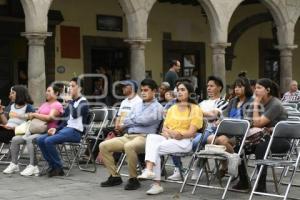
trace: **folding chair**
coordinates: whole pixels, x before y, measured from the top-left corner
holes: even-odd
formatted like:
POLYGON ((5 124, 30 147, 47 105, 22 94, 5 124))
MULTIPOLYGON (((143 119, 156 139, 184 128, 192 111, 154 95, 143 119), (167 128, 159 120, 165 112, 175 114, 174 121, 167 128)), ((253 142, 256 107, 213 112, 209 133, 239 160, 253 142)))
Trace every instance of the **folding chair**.
MULTIPOLYGON (((220 189, 224 190, 222 197, 222 199, 224 199, 228 190, 229 186, 230 183, 233 177, 234 176, 230 175, 225 187, 222 186, 222 182, 221 178, 215 175, 220 173, 219 172, 220 161, 227 161, 227 157, 225 157, 222 155, 217 154, 211 155, 213 154, 207 154, 207 155, 199 153, 194 154, 196 155, 196 159, 201 159, 201 163, 202 167, 193 188, 192 195, 195 191, 197 187, 209 188, 214 189, 220 189), (207 168, 208 160, 210 159, 214 160, 216 173, 210 172, 207 168), (209 177, 209 173, 211 173, 211 176, 216 176, 219 181, 220 187, 216 186, 210 185, 212 177, 209 177), (198 184, 201 177, 203 173, 203 171, 205 171, 207 182, 207 184, 198 184)), ((247 120, 231 119, 223 119, 218 126, 212 142, 213 145, 217 136, 224 135, 231 137, 236 137, 238 140, 240 137, 240 143, 238 152, 238 156, 241 157, 244 153, 243 148, 245 143, 246 135, 249 129, 250 125, 250 124, 247 120)), ((245 157, 244 155, 243 158, 245 157)))
POLYGON ((9 164, 10 162, 10 150, 9 146, 10 148, 10 142, 9 144, 3 143, 1 143, 0 148, 0 164, 9 164))
POLYGON ((185 153, 179 152, 181 153, 174 153, 167 155, 167 156, 164 160, 162 166, 162 170, 164 170, 165 172, 165 180, 163 181, 170 182, 181 183, 181 187, 180 192, 182 192, 187 182, 191 169, 193 166, 196 160, 196 153, 199 152, 200 149, 202 149, 202 144, 201 146, 204 136, 204 132, 207 126, 207 121, 205 118, 203 121, 203 126, 200 131, 196 131, 203 134, 202 135, 199 141, 195 150, 191 150, 190 152, 185 153), (184 169, 182 165, 179 166, 179 170, 181 178, 181 181, 175 181, 169 180, 167 179, 167 175, 165 168, 167 161, 170 156, 176 156, 181 158, 188 157, 190 156, 191 158, 188 163, 185 173, 183 173, 184 169))
POLYGON ((114 127, 114 123, 118 112, 118 108, 116 107, 110 107, 112 108, 107 108, 108 113, 107 118, 107 127, 114 127))
MULTIPOLYGON (((280 198, 287 199, 288 194, 291 186, 297 169, 299 164, 300 155, 298 151, 296 160, 289 156, 290 152, 287 153, 287 160, 280 159, 280 160, 272 158, 272 155, 270 149, 274 138, 282 138, 289 139, 292 143, 292 149, 300 138, 300 122, 292 121, 282 121, 277 123, 274 129, 272 134, 263 160, 257 160, 255 165, 260 165, 258 175, 251 193, 249 200, 252 200, 253 195, 257 194, 265 196, 279 197, 280 198), (272 168, 273 172, 273 178, 276 190, 278 194, 257 192, 255 190, 258 184, 258 182, 263 170, 263 167, 268 167, 268 166, 272 168), (283 166, 284 170, 291 168, 293 168, 287 187, 284 194, 280 195, 278 191, 278 183, 276 173, 274 173, 274 168, 283 166)), ((281 177, 282 175, 284 173, 281 173, 281 177)))
POLYGON ((285 108, 290 108, 297 109, 297 103, 282 103, 282 106, 285 108))
POLYGON ((81 139, 80 143, 73 143, 69 142, 62 144, 60 150, 62 156, 62 151, 65 151, 69 164, 69 168, 66 174, 67 177, 75 164, 77 162, 79 169, 83 171, 94 172, 96 171, 96 166, 93 157, 90 144, 88 143, 91 142, 87 139, 91 131, 92 125, 93 127, 93 122, 95 117, 95 113, 93 111, 89 111, 88 116, 88 122, 85 126, 85 131, 81 138, 81 139), (89 156, 90 157, 86 160, 85 167, 82 167, 80 163, 80 159, 83 154, 84 154, 87 149, 89 156), (91 160, 93 165, 93 170, 87 168, 87 166, 90 162, 91 160), (70 156, 67 146, 69 146, 70 150, 70 151, 72 155, 70 156))
POLYGON ((96 133, 93 135, 89 134, 87 139, 94 142, 94 143, 91 149, 93 153, 97 147, 98 141, 103 140, 105 139, 103 133, 103 128, 105 128, 106 127, 108 123, 107 118, 108 120, 108 113, 109 113, 107 108, 94 108, 90 110, 95 114, 95 116, 92 127, 91 128, 91 132, 92 132, 96 133))

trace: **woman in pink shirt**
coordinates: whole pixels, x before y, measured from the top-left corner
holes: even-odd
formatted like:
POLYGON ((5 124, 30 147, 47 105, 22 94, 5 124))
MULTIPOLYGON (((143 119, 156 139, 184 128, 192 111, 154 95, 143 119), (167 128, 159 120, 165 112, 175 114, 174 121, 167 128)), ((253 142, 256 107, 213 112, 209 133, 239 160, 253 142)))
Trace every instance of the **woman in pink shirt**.
MULTIPOLYGON (((12 160, 10 164, 2 173, 9 174, 19 171, 18 161, 18 157, 20 149, 20 144, 26 144, 26 145, 30 159, 30 163, 20 174, 24 176, 39 175, 39 170, 37 164, 37 162, 33 140, 41 135, 43 133, 37 134, 26 133, 26 134, 22 136, 18 135, 13 137, 11 144, 11 154, 12 160)), ((47 88, 46 93, 46 99, 47 101, 40 106, 37 112, 28 114, 28 119, 32 119, 36 118, 41 120, 47 122, 47 128, 56 128, 58 122, 56 118, 60 116, 63 112, 63 108, 62 104, 57 101, 57 97, 59 96, 60 92, 60 88, 56 85, 52 85, 47 88)))

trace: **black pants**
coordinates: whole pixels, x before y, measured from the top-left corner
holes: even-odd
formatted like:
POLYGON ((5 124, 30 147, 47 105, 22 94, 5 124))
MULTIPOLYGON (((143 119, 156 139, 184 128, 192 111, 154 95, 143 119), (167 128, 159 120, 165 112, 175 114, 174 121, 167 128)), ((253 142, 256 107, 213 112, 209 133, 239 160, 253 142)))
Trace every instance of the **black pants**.
POLYGON ((6 144, 10 142, 13 137, 15 136, 14 130, 10 130, 3 128, 5 127, 0 127, 0 143, 6 143, 6 144))
MULTIPOLYGON (((274 153, 286 153, 290 148, 290 144, 289 140, 282 138, 274 138, 271 147, 271 152, 274 153)), ((255 154, 255 156, 256 160, 263 159, 270 139, 271 138, 267 137, 264 142, 262 142, 256 145, 253 145, 252 150, 252 151, 246 153, 249 154, 255 154)), ((264 167, 262 172, 261 177, 259 181, 259 185, 265 185, 266 183, 267 171, 267 167, 264 167)), ((241 182, 242 181, 247 180, 247 177, 246 170, 241 170, 239 167, 239 173, 241 182)))

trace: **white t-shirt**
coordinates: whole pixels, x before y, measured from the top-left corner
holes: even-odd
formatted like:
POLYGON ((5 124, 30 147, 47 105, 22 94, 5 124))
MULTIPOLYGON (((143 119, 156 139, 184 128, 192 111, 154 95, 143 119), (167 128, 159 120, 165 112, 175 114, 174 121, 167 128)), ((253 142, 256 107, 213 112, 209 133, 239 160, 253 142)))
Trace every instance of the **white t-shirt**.
POLYGON ((129 100, 128 98, 124 99, 121 103, 118 113, 118 117, 120 117, 120 124, 123 124, 123 122, 125 118, 132 110, 133 106, 143 101, 142 100, 137 94, 135 97, 129 100))
MULTIPOLYGON (((199 105, 203 111, 204 112, 209 112, 214 110, 218 110, 222 117, 222 113, 226 108, 228 104, 229 103, 225 100, 221 98, 217 99, 213 99, 215 100, 210 99, 206 100, 203 100, 199 105)), ((212 117, 211 117, 207 120, 215 120, 218 118, 212 117)), ((208 121, 208 126, 214 126, 214 124, 209 122, 208 121)))

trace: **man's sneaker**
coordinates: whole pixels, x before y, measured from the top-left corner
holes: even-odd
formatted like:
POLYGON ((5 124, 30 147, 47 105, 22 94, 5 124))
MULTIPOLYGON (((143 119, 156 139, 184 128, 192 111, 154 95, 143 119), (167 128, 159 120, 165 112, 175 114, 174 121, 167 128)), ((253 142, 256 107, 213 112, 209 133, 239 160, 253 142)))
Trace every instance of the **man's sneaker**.
POLYGON ((33 176, 31 175, 37 176, 39 175, 39 171, 38 166, 29 165, 21 172, 19 173, 23 176, 33 176))
POLYGON ((200 173, 200 169, 197 165, 194 170, 192 175, 191 180, 197 180, 198 177, 200 173))
POLYGON ((19 170, 19 166, 11 162, 7 168, 2 172, 5 174, 10 174, 16 172, 20 171, 19 170))
POLYGON ((145 193, 149 195, 154 195, 159 194, 163 192, 163 187, 157 184, 152 184, 151 188, 145 193))
POLYGON ((180 172, 180 169, 176 167, 174 169, 173 175, 170 176, 166 179, 177 181, 182 180, 180 172))
POLYGON ((142 174, 137 177, 139 179, 154 179, 155 177, 155 173, 147 169, 145 169, 142 174))
POLYGON ((101 183, 101 187, 107 187, 116 186, 122 184, 123 181, 122 181, 121 177, 116 177, 110 176, 107 180, 101 183))
POLYGON ((139 188, 140 188, 140 183, 137 178, 130 178, 129 180, 128 178, 128 183, 125 185, 124 189, 127 190, 135 190, 139 188))
POLYGON ((48 177, 59 176, 64 176, 65 174, 63 170, 64 169, 58 168, 54 168, 56 169, 53 169, 48 173, 48 177))

